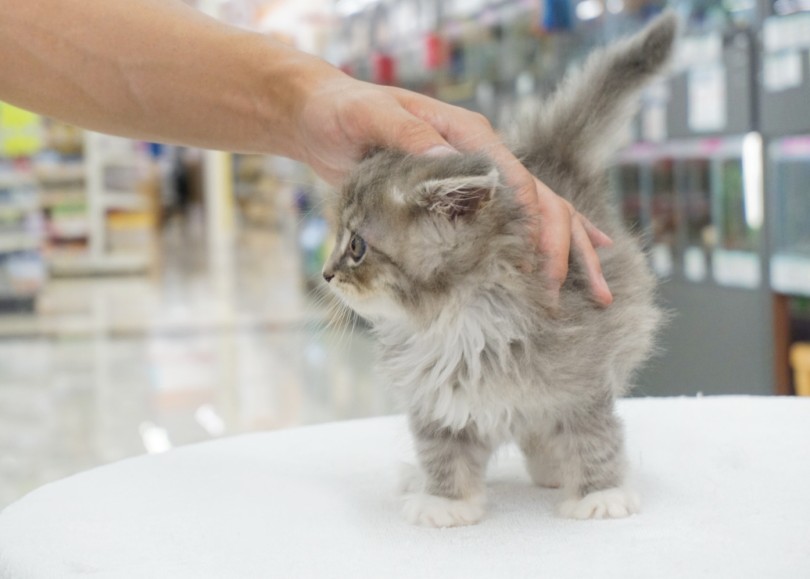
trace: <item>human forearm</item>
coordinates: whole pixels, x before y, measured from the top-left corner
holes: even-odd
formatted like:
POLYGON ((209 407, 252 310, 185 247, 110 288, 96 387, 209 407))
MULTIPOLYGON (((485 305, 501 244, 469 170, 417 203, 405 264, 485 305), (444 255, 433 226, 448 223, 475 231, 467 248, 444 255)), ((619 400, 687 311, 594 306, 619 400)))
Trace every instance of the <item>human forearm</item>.
POLYGON ((325 63, 253 33, 226 26, 175 0, 122 0, 37 0, 9 3, 0 22, 0 99, 91 129, 138 138, 237 151, 268 152, 300 158, 296 136, 297 112, 313 79, 342 74, 325 63))

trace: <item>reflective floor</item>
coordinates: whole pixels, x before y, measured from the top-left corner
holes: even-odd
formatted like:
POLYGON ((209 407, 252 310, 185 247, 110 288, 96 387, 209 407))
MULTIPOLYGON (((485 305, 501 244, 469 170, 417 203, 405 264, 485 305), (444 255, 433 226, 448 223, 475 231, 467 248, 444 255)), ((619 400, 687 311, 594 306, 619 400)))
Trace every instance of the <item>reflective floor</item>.
POLYGON ((163 236, 160 252, 163 261, 155 274, 148 277, 53 280, 41 298, 39 315, 0 316, 0 508, 46 482, 115 460, 227 435, 394 412, 390 396, 373 372, 371 339, 361 327, 326 327, 325 314, 304 291, 293 231, 241 232, 232 249, 212 258, 199 231, 188 223, 171 224, 163 236))

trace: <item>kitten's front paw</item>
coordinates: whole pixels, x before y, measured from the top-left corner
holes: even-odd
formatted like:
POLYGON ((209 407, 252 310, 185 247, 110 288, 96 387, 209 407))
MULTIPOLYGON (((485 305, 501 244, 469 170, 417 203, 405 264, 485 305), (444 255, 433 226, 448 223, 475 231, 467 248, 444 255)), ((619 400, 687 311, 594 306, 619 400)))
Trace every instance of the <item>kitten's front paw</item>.
POLYGON ((468 500, 452 499, 421 493, 406 495, 403 500, 402 514, 409 523, 432 527, 452 527, 476 524, 484 516, 484 499, 483 495, 468 500))
POLYGON ((624 518, 640 511, 640 499, 636 493, 620 488, 612 488, 593 492, 580 499, 568 499, 560 505, 559 512, 563 517, 578 519, 624 518))

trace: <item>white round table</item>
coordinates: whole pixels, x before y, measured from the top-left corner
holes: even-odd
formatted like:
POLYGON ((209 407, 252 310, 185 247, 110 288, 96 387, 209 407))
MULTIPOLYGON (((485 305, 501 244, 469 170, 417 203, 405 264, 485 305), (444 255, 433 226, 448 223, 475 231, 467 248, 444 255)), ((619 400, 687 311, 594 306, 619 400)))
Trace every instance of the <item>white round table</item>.
POLYGON ((400 461, 413 458, 403 417, 388 417, 229 438, 129 460, 92 470, 38 489, 0 513, 0 577, 7 579, 57 579, 65 577, 202 579, 211 578, 430 577, 665 578, 810 578, 810 399, 725 397, 721 398, 632 399, 620 402, 620 414, 625 418, 632 481, 643 499, 642 514, 620 520, 572 521, 554 515, 560 492, 532 487, 514 448, 501 452, 489 469, 490 504, 486 518, 477 526, 449 529, 411 527, 400 518, 396 488, 400 461))

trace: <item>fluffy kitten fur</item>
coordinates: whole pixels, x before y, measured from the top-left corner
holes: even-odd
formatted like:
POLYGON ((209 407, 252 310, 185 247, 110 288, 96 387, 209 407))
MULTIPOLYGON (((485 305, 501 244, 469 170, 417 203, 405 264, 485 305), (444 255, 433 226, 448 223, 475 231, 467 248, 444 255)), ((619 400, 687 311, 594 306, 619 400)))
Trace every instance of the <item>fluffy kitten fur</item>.
POLYGON ((599 251, 603 270, 614 297, 613 305, 604 309, 593 302, 583 267, 574 258, 557 304, 551 298, 542 263, 530 239, 529 228, 543 225, 529 220, 491 161, 483 155, 464 154, 441 157, 416 157, 389 150, 378 152, 365 160, 342 190, 337 211, 341 225, 335 248, 324 269, 324 277, 349 305, 372 323, 380 344, 382 367, 408 412, 422 474, 409 482, 403 513, 412 522, 435 526, 471 524, 483 517, 485 467, 493 451, 504 442, 515 439, 525 455, 528 472, 538 485, 564 487, 563 515, 578 518, 627 516, 639 509, 636 497, 624 487, 623 429, 614 412, 614 400, 627 390, 632 374, 651 352, 654 334, 662 316, 654 301, 655 282, 636 239, 624 229, 608 193, 604 163, 636 104, 639 90, 666 65, 677 28, 676 17, 667 13, 637 35, 597 53, 547 101, 512 149, 531 171, 615 240, 613 246, 599 251))

